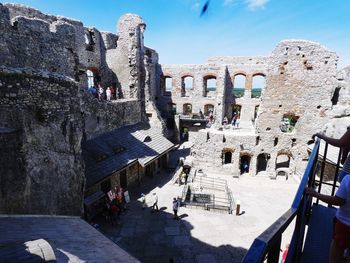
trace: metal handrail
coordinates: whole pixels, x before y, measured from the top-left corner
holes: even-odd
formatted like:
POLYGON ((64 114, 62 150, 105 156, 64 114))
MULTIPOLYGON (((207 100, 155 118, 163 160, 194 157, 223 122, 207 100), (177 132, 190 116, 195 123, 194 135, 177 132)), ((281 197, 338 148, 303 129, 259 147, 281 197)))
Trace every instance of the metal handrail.
MULTIPOLYGON (((323 160, 319 160, 318 155, 319 157, 320 140, 317 139, 312 152, 310 158, 291 207, 274 223, 258 237, 254 241, 242 262, 263 262, 267 259, 268 263, 273 262, 277 263, 279 258, 282 235, 285 230, 295 218, 296 220, 295 227, 289 248, 286 263, 293 263, 300 262, 305 235, 306 226, 311 212, 311 206, 312 198, 304 193, 306 186, 313 187, 318 183, 317 191, 321 192, 322 185, 332 185, 332 195, 334 195, 337 182, 341 156, 341 150, 339 153, 333 183, 333 185, 323 181, 328 144, 326 144, 323 156, 323 160), (320 172, 319 180, 316 180, 316 172, 320 172), (318 171, 318 163, 321 162, 321 169, 318 171)), ((316 204, 318 201, 316 198, 316 204)))

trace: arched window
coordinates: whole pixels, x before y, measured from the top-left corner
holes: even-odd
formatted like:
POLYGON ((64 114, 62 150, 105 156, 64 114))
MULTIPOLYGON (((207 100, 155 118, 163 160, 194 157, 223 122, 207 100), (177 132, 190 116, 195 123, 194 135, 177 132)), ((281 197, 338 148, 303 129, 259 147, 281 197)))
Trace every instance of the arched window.
POLYGON ((262 171, 266 171, 268 163, 268 161, 270 158, 270 154, 264 153, 262 153, 257 156, 257 173, 261 172, 262 171))
POLYGON ((181 96, 184 97, 188 94, 185 93, 189 90, 192 90, 193 88, 193 77, 191 76, 184 76, 183 78, 182 76, 181 87, 181 96))
POLYGON ((300 117, 292 113, 286 113, 288 114, 284 114, 281 121, 280 126, 281 131, 284 132, 288 133, 293 131, 296 124, 299 118, 300 117))
POLYGON ((266 83, 266 80, 264 75, 254 75, 252 81, 252 87, 251 98, 257 98, 261 97, 262 92, 265 87, 266 83))
POLYGON ((205 116, 209 116, 210 112, 212 112, 213 114, 214 109, 214 105, 210 104, 206 104, 208 105, 204 105, 204 114, 205 116))
POLYGON ((186 115, 190 115, 192 112, 192 104, 189 103, 185 103, 183 106, 183 114, 186 115))
POLYGON ((215 76, 208 76, 204 77, 204 94, 202 95, 206 96, 211 93, 214 92, 216 92, 217 87, 217 83, 216 78, 215 76))
POLYGON ((88 30, 85 34, 85 46, 87 51, 94 51, 95 42, 96 42, 94 30, 92 29, 88 29, 88 30))
POLYGON ((94 74, 91 70, 87 70, 86 73, 87 74, 88 88, 92 88, 94 85, 94 74))
POLYGON ((187 76, 183 78, 184 87, 186 90, 190 90, 193 89, 193 77, 191 76, 187 76))
POLYGON ((246 76, 242 74, 239 74, 235 75, 233 83, 233 93, 235 98, 239 98, 244 96, 245 90, 246 76))
POLYGON ((165 77, 165 91, 168 92, 172 92, 173 87, 172 78, 173 77, 165 77))

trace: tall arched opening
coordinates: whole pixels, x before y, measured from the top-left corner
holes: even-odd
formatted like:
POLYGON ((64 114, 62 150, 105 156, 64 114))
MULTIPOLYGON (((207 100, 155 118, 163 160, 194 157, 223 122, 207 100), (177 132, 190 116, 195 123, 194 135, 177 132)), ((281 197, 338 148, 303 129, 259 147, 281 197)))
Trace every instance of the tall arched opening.
POLYGON ((184 103, 186 104, 183 104, 183 115, 191 115, 192 113, 192 104, 188 103, 184 103))
POLYGON ((204 114, 205 116, 209 116, 210 112, 213 113, 214 109, 214 105, 210 104, 206 104, 205 106, 204 104, 204 114))
POLYGON ((269 159, 270 159, 270 154, 264 153, 262 153, 257 156, 257 173, 264 171, 266 171, 269 159))
POLYGON ((222 152, 222 164, 229 164, 233 162, 233 158, 232 160, 233 154, 233 149, 229 148, 224 148, 222 152))
POLYGON ((217 85, 217 81, 216 76, 210 75, 208 75, 203 78, 204 89, 203 94, 204 97, 211 96, 211 95, 216 93, 217 85))
POLYGON ((240 158, 240 173, 241 175, 245 173, 249 173, 250 169, 251 156, 247 154, 242 154, 240 158))
POLYGON ((184 97, 188 96, 187 91, 188 93, 188 91, 193 89, 193 82, 194 80, 192 76, 185 76, 181 78, 181 96, 184 97))
POLYGON ((246 80, 246 76, 243 74, 237 74, 234 76, 233 85, 233 90, 234 98, 239 98, 244 96, 245 92, 246 80))
POLYGON ((252 87, 251 98, 260 98, 263 91, 265 87, 266 83, 265 75, 263 74, 254 74, 252 80, 252 87))

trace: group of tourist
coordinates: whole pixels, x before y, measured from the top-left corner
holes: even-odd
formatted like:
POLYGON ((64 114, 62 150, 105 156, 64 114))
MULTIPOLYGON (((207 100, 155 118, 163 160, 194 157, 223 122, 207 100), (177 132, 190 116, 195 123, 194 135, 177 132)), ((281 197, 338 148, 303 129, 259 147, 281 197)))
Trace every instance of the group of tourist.
POLYGON ((113 225, 117 224, 120 216, 122 212, 126 211, 127 206, 125 205, 130 201, 129 198, 128 191, 118 186, 108 192, 106 197, 105 208, 105 212, 104 212, 106 220, 112 224, 113 225))
MULTIPOLYGON (((181 201, 180 197, 177 198, 175 197, 174 196, 172 204, 174 216, 173 218, 175 219, 179 219, 178 212, 178 210, 181 205, 181 201)), ((154 192, 151 196, 151 212, 159 211, 158 202, 158 195, 154 192)), ((140 199, 142 206, 143 211, 147 206, 146 197, 146 196, 144 193, 141 193, 141 197, 140 199)))
MULTIPOLYGON (((154 192, 151 197, 152 199, 151 212, 158 211, 159 211, 158 202, 158 195, 154 192)), ((146 196, 143 192, 141 195, 142 210, 143 208, 143 210, 147 207, 146 196)))
POLYGON ((111 86, 110 86, 106 88, 102 87, 99 83, 97 88, 94 86, 88 88, 88 92, 94 96, 96 98, 101 101, 105 100, 107 101, 116 100, 117 98, 116 89, 111 86))
MULTIPOLYGON (((239 114, 234 112, 231 122, 231 125, 232 129, 239 128, 240 119, 240 115, 239 114)), ((228 119, 226 115, 223 120, 223 125, 226 130, 228 127, 229 120, 228 119)))

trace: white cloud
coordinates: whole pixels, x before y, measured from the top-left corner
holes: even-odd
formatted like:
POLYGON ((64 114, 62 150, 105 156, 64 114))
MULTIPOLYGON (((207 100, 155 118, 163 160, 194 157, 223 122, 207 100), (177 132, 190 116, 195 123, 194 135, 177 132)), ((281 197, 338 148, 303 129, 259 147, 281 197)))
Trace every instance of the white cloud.
POLYGON ((260 8, 264 8, 266 4, 267 4, 269 0, 247 0, 245 1, 248 6, 249 9, 254 10, 260 8))
POLYGON ((196 11, 198 11, 200 8, 200 0, 195 0, 192 6, 192 9, 196 11))
POLYGON ((226 6, 232 5, 235 1, 236 0, 224 0, 224 1, 223 5, 226 6))

